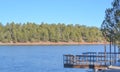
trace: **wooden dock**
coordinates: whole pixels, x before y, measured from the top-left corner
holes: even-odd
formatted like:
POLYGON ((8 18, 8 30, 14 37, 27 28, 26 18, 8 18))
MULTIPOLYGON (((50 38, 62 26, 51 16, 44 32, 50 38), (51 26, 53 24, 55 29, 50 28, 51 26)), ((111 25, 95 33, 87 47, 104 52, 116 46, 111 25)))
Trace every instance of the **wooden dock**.
POLYGON ((67 68, 85 68, 96 69, 101 70, 108 69, 108 68, 111 64, 115 64, 117 59, 119 56, 118 54, 120 53, 111 53, 97 52, 99 53, 93 52, 87 52, 85 53, 84 53, 80 55, 69 55, 71 54, 67 55, 64 55, 63 60, 64 58, 64 67, 67 68), (110 54, 112 58, 111 60, 110 58, 110 54))

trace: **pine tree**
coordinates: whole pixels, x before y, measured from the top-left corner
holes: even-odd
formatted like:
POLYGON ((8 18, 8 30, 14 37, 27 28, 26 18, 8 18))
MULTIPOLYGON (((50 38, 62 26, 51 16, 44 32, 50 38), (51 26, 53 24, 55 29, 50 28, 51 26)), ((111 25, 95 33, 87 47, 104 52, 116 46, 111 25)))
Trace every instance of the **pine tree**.
POLYGON ((113 38, 115 41, 115 39, 118 40, 119 39, 120 40, 118 36, 119 34, 120 36, 120 0, 115 0, 112 2, 112 6, 114 7, 106 9, 105 14, 105 18, 101 26, 101 30, 102 30, 104 36, 108 37, 108 40, 110 40, 110 38, 113 38))

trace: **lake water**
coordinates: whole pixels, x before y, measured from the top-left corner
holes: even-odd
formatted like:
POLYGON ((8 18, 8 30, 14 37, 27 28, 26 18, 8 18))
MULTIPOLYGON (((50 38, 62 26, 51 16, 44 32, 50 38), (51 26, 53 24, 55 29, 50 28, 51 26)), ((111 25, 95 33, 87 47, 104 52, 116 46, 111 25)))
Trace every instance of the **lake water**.
MULTIPOLYGON (((64 68, 63 65, 63 55, 66 54, 72 54, 76 55, 77 54, 81 54, 83 52, 88 52, 92 51, 93 52, 97 52, 104 51, 104 45, 67 45, 69 46, 65 45, 61 46, 57 45, 55 46, 0 46, 0 72, 86 72, 90 70, 86 69, 82 69, 68 68, 64 68)), ((107 46, 107 50, 109 47, 110 46, 107 46)))

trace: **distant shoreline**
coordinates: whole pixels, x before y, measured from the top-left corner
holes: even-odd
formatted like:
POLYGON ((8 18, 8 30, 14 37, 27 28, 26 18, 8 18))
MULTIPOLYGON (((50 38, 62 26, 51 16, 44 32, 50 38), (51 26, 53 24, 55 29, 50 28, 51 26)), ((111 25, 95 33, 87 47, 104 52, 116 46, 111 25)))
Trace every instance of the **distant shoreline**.
POLYGON ((0 43, 0 45, 77 45, 90 44, 110 44, 108 43, 101 42, 103 43, 97 42, 32 42, 34 43, 30 42, 26 42, 28 43, 0 43))

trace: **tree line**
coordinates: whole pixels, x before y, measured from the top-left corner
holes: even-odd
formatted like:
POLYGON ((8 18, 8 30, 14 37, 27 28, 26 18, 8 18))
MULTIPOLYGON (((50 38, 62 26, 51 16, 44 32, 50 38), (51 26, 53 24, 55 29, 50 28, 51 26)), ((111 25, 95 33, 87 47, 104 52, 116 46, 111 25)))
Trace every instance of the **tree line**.
POLYGON ((56 24, 52 23, 54 24, 43 23, 43 22, 40 24, 33 23, 29 22, 25 23, 21 24, 23 23, 16 23, 12 22, 10 23, 6 23, 4 26, 1 22, 0 25, 0 42, 5 43, 9 43, 14 42, 12 43, 21 42, 48 42, 46 41, 53 42, 101 42, 103 41, 103 37, 101 32, 99 28, 95 27, 90 27, 83 25, 75 24, 77 25, 69 24, 68 25, 66 24, 60 23, 56 24))

